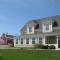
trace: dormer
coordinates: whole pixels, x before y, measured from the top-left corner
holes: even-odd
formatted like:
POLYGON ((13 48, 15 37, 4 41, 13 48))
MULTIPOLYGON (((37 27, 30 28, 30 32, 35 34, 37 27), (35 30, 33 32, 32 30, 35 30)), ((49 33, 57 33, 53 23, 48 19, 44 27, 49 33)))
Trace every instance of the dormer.
POLYGON ((45 32, 43 33, 48 32, 52 32, 52 20, 43 20, 42 23, 42 32, 45 32))
POLYGON ((57 21, 54 20, 53 23, 53 27, 58 27, 58 25, 57 21))
POLYGON ((27 26, 27 34, 34 34, 34 22, 32 21, 28 23, 27 26))

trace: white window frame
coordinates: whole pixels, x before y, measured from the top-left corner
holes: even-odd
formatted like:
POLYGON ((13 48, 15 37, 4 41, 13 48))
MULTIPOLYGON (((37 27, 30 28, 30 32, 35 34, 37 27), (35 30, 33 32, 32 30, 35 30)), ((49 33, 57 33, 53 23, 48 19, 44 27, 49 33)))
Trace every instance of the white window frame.
POLYGON ((21 44, 24 44, 22 40, 24 39, 22 37, 21 39, 21 44))
POLYGON ((32 39, 32 44, 34 44, 36 43, 35 38, 34 36, 32 39), (33 43, 33 42, 34 42, 35 43, 33 43))
POLYGON ((29 32, 32 32, 32 27, 29 27, 29 32))
POLYGON ((39 37, 39 44, 42 44, 42 37, 39 37))
POLYGON ((49 30, 49 24, 44 24, 45 29, 44 27, 45 31, 47 31, 49 30))
POLYGON ((29 38, 26 38, 26 44, 29 44, 29 38))

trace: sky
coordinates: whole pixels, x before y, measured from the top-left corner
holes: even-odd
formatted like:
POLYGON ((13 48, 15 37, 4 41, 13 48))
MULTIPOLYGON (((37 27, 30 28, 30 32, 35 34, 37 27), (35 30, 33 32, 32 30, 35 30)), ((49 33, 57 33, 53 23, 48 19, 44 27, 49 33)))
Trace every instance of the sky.
POLYGON ((15 34, 19 34, 20 32, 20 30, 29 20, 38 19, 44 18, 49 16, 53 16, 60 15, 60 0, 0 0, 0 34, 4 33, 15 34))

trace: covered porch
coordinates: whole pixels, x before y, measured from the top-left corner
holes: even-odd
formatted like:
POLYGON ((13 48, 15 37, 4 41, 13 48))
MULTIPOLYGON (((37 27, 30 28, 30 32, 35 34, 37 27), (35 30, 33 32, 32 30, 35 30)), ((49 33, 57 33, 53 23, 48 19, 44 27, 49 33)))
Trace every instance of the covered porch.
POLYGON ((45 44, 57 44, 57 37, 55 36, 46 36, 45 39, 45 44))
POLYGON ((55 49, 60 49, 60 34, 58 33, 52 34, 54 33, 50 34, 46 34, 45 37, 45 45, 49 45, 47 46, 53 45, 57 48, 55 49))

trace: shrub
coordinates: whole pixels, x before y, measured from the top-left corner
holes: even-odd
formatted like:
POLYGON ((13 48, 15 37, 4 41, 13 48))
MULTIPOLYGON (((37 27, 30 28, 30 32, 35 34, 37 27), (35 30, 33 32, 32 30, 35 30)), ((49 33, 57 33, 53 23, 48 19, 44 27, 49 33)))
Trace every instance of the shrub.
POLYGON ((57 48, 53 45, 49 46, 49 49, 53 49, 57 48))
POLYGON ((11 47, 14 47, 14 44, 9 43, 7 44, 11 47))
POLYGON ((50 46, 46 45, 45 44, 44 49, 49 49, 49 47, 50 46))
POLYGON ((11 47, 14 47, 14 44, 10 44, 11 47))
POLYGON ((46 49, 48 49, 49 46, 47 45, 45 46, 41 44, 36 44, 35 43, 34 48, 46 49))
POLYGON ((49 46, 47 45, 43 45, 42 44, 41 49, 49 49, 49 46))
POLYGON ((54 49, 57 48, 53 45, 49 45, 51 46, 45 45, 45 46, 41 44, 36 44, 35 43, 34 48, 46 49, 54 49))
POLYGON ((40 44, 36 44, 35 43, 34 48, 37 48, 44 49, 44 45, 40 44))
POLYGON ((34 48, 40 48, 40 44, 36 44, 35 43, 34 48))
POLYGON ((45 46, 43 45, 40 46, 41 49, 45 49, 45 46))

